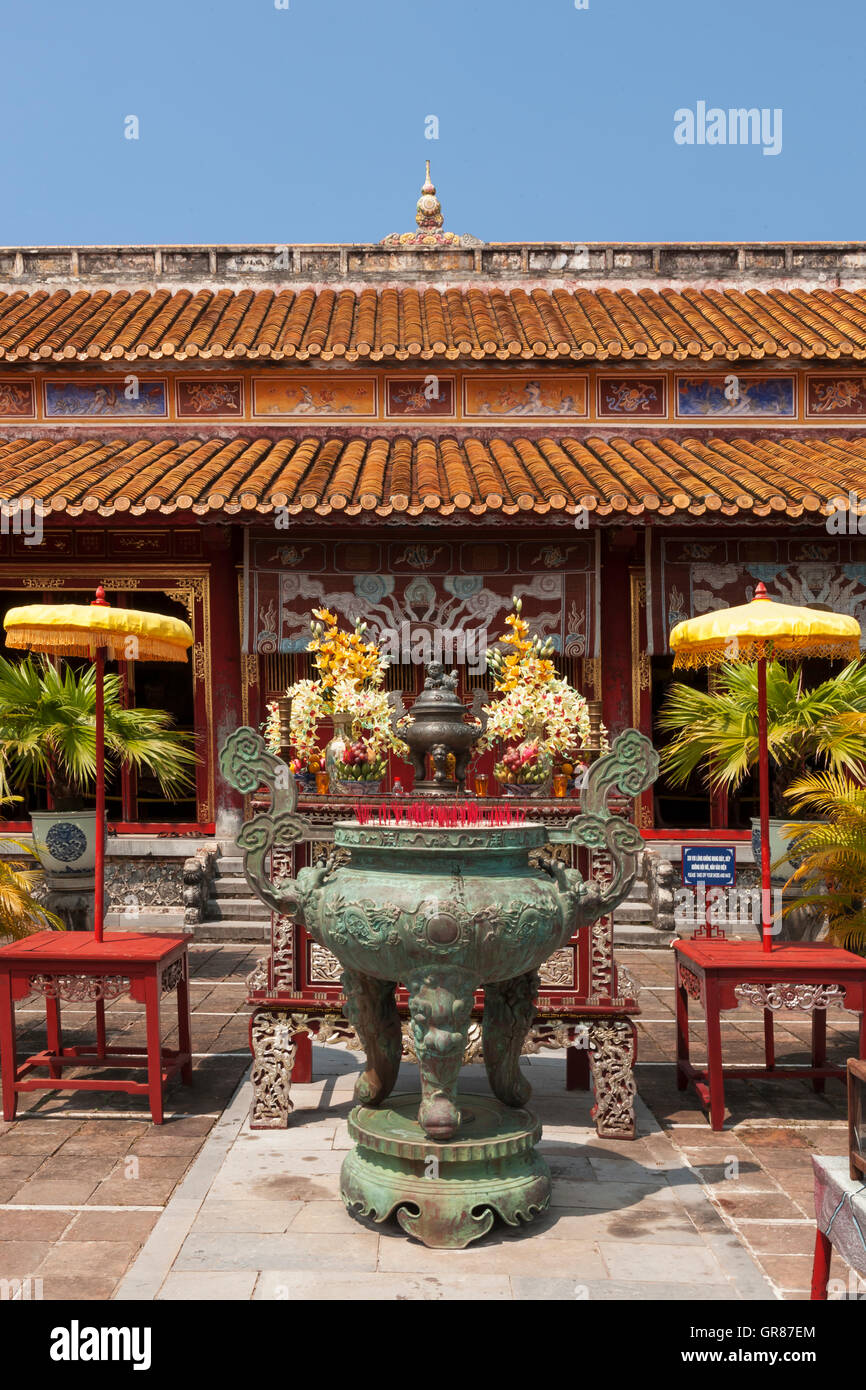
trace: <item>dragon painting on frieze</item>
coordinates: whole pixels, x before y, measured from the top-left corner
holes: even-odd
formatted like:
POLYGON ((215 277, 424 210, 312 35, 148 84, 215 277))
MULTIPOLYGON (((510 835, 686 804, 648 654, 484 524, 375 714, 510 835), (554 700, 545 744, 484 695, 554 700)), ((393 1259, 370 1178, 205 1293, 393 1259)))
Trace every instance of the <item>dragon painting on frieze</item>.
POLYGON ((671 627, 687 618, 750 601, 758 583, 762 581, 772 598, 783 603, 833 611, 855 617, 866 633, 866 537, 828 535, 819 539, 788 538, 772 536, 657 539, 652 546, 649 569, 650 619, 648 623, 648 647, 652 655, 667 652, 671 627))
POLYGON ((303 567, 289 568, 280 561, 286 544, 271 537, 252 539, 246 580, 245 651, 263 654, 305 652, 309 639, 310 612, 315 608, 328 608, 348 626, 365 621, 369 637, 381 644, 386 633, 406 649, 423 634, 478 633, 491 644, 501 632, 514 596, 523 599, 523 614, 540 638, 552 637, 555 651, 571 656, 594 655, 598 637, 594 618, 597 580, 595 548, 583 537, 559 546, 555 568, 537 542, 453 542, 433 548, 396 545, 385 542, 321 542, 308 548, 303 567))

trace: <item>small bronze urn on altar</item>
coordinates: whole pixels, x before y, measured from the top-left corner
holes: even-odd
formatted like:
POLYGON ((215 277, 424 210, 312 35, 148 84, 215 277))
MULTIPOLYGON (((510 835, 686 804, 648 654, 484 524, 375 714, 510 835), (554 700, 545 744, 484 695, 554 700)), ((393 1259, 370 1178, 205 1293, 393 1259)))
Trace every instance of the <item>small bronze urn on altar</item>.
MULTIPOLYGON (((415 790, 435 794, 452 794, 464 791, 467 768, 475 743, 484 730, 486 718, 480 708, 486 697, 486 692, 476 691, 471 716, 457 693, 457 672, 446 673, 441 662, 431 662, 426 667, 426 677, 423 690, 412 706, 408 725, 400 728, 398 732, 409 748, 409 756, 413 769, 415 790), (454 775, 449 777, 448 760, 451 754, 454 758, 454 775), (426 761, 429 754, 434 775, 428 779, 426 761)), ((395 721, 404 714, 402 701, 398 700, 394 716, 395 721)))

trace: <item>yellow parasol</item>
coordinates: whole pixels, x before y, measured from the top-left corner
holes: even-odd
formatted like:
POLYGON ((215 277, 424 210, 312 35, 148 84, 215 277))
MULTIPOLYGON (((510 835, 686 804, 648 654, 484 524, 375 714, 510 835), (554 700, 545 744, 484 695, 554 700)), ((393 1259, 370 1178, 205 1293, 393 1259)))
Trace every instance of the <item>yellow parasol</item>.
POLYGON ((92 604, 26 605, 10 609, 4 620, 8 647, 59 655, 92 657, 96 667, 95 729, 97 834, 96 847, 94 920, 96 941, 103 940, 104 918, 104 849, 105 786, 104 741, 104 665, 106 658, 113 660, 185 661, 194 637, 188 624, 176 618, 130 609, 112 609, 106 601, 104 589, 100 584, 92 604))
POLYGON ((759 582, 751 603, 711 612, 678 623, 671 632, 670 645, 674 655, 674 669, 704 667, 733 662, 757 662, 762 901, 762 939, 765 952, 772 950, 772 928, 769 837, 769 770, 768 766, 766 661, 770 659, 802 659, 814 656, 855 660, 860 654, 860 626, 856 620, 848 616, 771 601, 763 582, 759 582))

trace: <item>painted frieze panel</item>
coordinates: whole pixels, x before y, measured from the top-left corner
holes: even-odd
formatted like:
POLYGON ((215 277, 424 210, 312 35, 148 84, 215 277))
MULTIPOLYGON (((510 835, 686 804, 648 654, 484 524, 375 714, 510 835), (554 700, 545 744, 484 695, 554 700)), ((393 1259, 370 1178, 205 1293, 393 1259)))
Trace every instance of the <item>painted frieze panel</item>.
POLYGON ((0 380, 0 417, 32 417, 36 414, 35 383, 31 380, 14 381, 0 380))
POLYGON ((806 410, 807 416, 812 418, 843 417, 859 417, 866 414, 866 373, 855 374, 810 375, 808 379, 806 410))
POLYGON ((293 570, 301 566, 306 570, 315 572, 325 568, 325 545, 319 541, 291 542, 286 541, 278 544, 259 555, 259 564, 264 568, 293 570))
POLYGON ((165 417, 167 413, 167 393, 165 380, 144 379, 130 373, 127 377, 103 378, 89 381, 53 380, 45 381, 44 412, 46 418, 91 417, 111 418, 140 417, 165 417))
POLYGON ((108 532, 104 529, 79 528, 73 533, 75 544, 75 553, 81 557, 92 558, 104 557, 107 553, 107 544, 108 532))
POLYGON ((336 542, 330 553, 333 567, 344 573, 370 573, 380 570, 383 565, 382 547, 378 542, 362 540, 358 541, 336 542))
MULTIPOLYGON (((39 559, 54 558, 62 556, 71 556, 76 552, 73 533, 69 531, 56 531, 49 527, 44 529, 41 541, 38 547, 39 559)), ((29 536, 12 534, 0 538, 0 553, 5 554, 10 553, 29 557, 32 561, 35 547, 26 545, 29 536)))
POLYGON ((664 376, 599 376, 597 386, 598 390, 597 409, 599 417, 613 417, 620 418, 624 416, 662 418, 667 414, 666 399, 666 382, 664 376))
MULTIPOLYGON (((73 528, 45 528, 38 550, 38 560, 44 560, 65 557, 96 561, 106 558, 145 559, 151 557, 172 556, 178 559, 196 559, 202 556, 202 536, 200 530, 165 530, 119 531, 113 526, 105 527, 77 526, 73 528)), ((27 536, 12 534, 0 535, 0 555, 25 557, 32 562, 36 558, 33 546, 26 546, 27 536)))
POLYGON ((244 410, 243 380, 238 378, 216 380, 204 379, 181 379, 176 382, 176 413, 179 418, 199 418, 233 416, 243 416, 244 410))
POLYGON ((459 567, 466 573, 497 573, 508 569, 510 549, 505 542, 476 541, 467 543, 459 548, 459 567))
POLYGON ((172 541, 171 532, 167 530, 152 531, 111 530, 111 552, 114 557, 154 556, 170 557, 172 553, 172 541))
POLYGON ((520 543, 517 548, 518 569, 522 571, 528 569, 561 570, 575 567, 583 569, 591 567, 593 558, 593 548, 589 541, 581 540, 576 542, 543 543, 538 541, 520 543))
POLYGON ((173 530, 172 535, 175 556, 185 558, 200 558, 203 552, 202 547, 202 530, 198 528, 193 530, 173 530))
POLYGON ((793 418, 796 414, 796 380, 794 376, 720 374, 715 375, 681 376, 676 377, 676 413, 678 418, 793 418))
POLYGON ((359 377, 348 374, 337 376, 278 376, 258 377, 253 380, 253 413, 257 416, 277 416, 294 417, 312 415, 320 416, 375 417, 377 410, 377 383, 375 377, 359 377))
POLYGON ((588 377, 584 375, 551 376, 525 375, 468 377, 464 378, 464 414, 468 417, 530 417, 547 418, 582 416, 587 414, 588 392, 588 377))
POLYGON ((446 377, 431 373, 424 376, 414 377, 403 376, 386 379, 386 416, 391 417, 449 417, 455 414, 456 383, 453 376, 446 377))
POLYGON ((142 378, 131 372, 123 377, 108 377, 84 380, 45 380, 44 410, 46 418, 90 417, 113 418, 136 417, 164 417, 167 413, 167 392, 165 379, 142 378))
POLYGON ((653 427, 683 421, 711 426, 718 421, 734 426, 772 419, 782 425, 866 417, 866 371, 810 369, 732 371, 729 364, 708 371, 659 368, 654 370, 589 368, 583 371, 510 369, 464 370, 450 366, 446 374, 377 369, 307 370, 219 369, 220 375, 185 364, 161 377, 58 368, 0 377, 0 418, 71 419, 169 419, 173 421, 346 420, 387 423, 462 420, 469 422, 494 421, 503 428, 524 428, 576 421, 640 420, 653 427))
POLYGON ((425 572, 438 563, 439 568, 446 570, 452 569, 452 547, 448 544, 412 541, 403 543, 393 544, 388 547, 388 567, 391 572, 425 572))

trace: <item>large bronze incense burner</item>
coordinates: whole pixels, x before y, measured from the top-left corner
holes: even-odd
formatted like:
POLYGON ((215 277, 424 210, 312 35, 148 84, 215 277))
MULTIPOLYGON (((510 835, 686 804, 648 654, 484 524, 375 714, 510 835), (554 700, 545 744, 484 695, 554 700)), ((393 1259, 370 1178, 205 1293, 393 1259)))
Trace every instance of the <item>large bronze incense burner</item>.
POLYGON ((305 827, 295 810, 295 782, 252 730, 240 729, 228 741, 220 758, 225 777, 242 792, 267 784, 273 798, 270 812, 256 816, 240 833, 247 879, 257 894, 277 912, 293 915, 342 962, 345 1011, 366 1049, 366 1066, 357 1083, 349 1130, 356 1143, 342 1167, 341 1191, 348 1208, 383 1221, 395 1208, 401 1225, 429 1245, 461 1247, 488 1230, 497 1211, 511 1225, 532 1219, 549 1204, 550 1175, 534 1147, 541 1128, 525 1107, 531 1090, 518 1065, 522 1045, 533 1018, 540 963, 627 896, 642 841, 636 828, 606 808, 610 790, 634 797, 654 780, 658 759, 649 741, 631 729, 589 771, 582 811, 568 826, 568 841, 608 852, 613 872, 605 884, 584 881, 579 872, 544 854, 548 830, 533 822, 432 824, 407 819, 337 823, 334 854, 290 881, 270 882, 265 870, 272 845, 302 837, 305 827), (457 1093, 475 991, 484 988, 483 1053, 493 1099, 457 1093), (398 981, 406 985, 421 1084, 420 1095, 396 1097, 388 1104, 401 1061, 401 1028, 393 992, 398 981))

